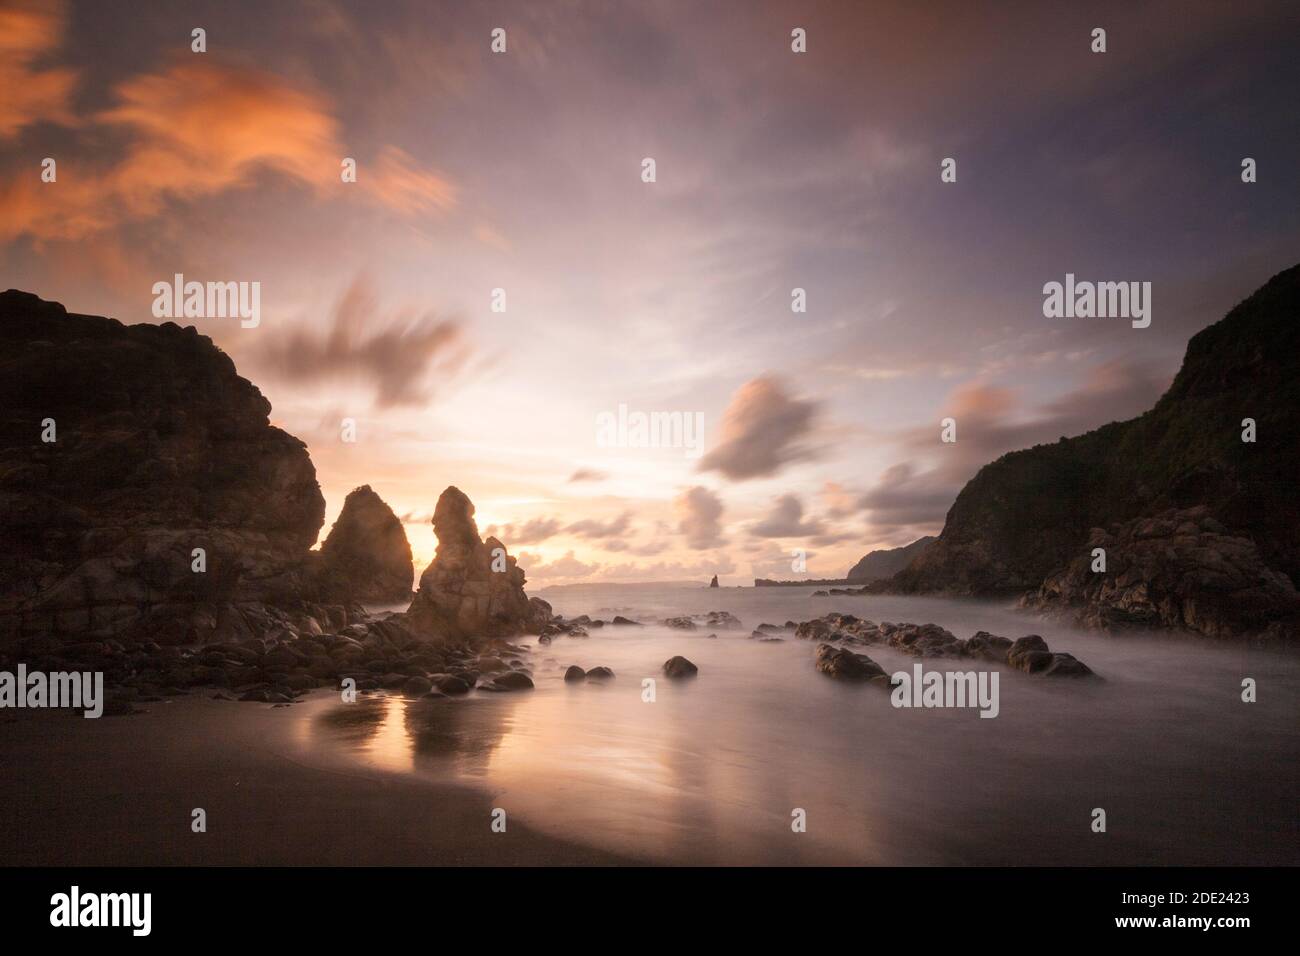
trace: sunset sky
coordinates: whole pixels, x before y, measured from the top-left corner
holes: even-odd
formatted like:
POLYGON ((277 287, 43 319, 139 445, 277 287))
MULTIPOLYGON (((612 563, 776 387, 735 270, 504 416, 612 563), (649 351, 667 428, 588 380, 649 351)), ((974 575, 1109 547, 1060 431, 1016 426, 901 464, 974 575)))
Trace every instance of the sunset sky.
POLYGON ((1300 255, 1300 63, 1295 2, 1115 4, 1084 13, 1072 4, 660 2, 0 3, 0 286, 26 289, 78 311, 149 322, 155 281, 260 281, 262 324, 246 330, 232 319, 181 320, 213 338, 273 403, 272 421, 307 442, 327 501, 326 532, 351 487, 368 483, 403 517, 420 569, 433 554, 432 507, 445 485, 462 488, 536 582, 792 578, 791 549, 806 549, 809 577, 840 577, 864 552, 937 532, 959 487, 998 454, 1141 413, 1170 382, 1188 338, 1300 255), (1153 323, 1043 317, 1043 286, 1065 278, 1151 281, 1153 323), (619 409, 703 414, 703 451, 600 447, 596 419, 619 409), (957 443, 939 442, 942 418, 957 419, 957 443), (1258 161, 1258 183, 1241 182, 1242 157, 1258 161), (1090 52, 1092 28, 1107 29, 1107 53, 1090 52), (939 181, 943 158, 957 159, 957 182, 939 181), (342 158, 357 159, 357 182, 340 181, 342 158), (791 312, 792 288, 807 290, 807 313, 791 312), (807 53, 791 52, 793 28, 807 30, 807 53), (490 51, 494 27, 506 29, 507 53, 490 51), (341 441, 340 421, 357 420, 357 442, 341 441), (57 182, 41 182, 43 158, 57 160, 57 182), (207 53, 191 52, 193 28, 206 30, 207 53), (643 158, 655 158, 657 182, 642 182, 643 158), (491 311, 492 289, 506 290, 506 312, 491 311))

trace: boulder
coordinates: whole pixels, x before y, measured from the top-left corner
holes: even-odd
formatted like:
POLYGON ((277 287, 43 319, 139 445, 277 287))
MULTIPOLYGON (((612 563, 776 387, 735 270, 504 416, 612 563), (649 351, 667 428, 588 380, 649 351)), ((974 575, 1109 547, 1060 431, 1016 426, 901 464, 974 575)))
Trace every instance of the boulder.
POLYGON ((997 663, 1006 663, 1008 654, 1013 642, 1007 638, 994 635, 984 631, 979 631, 966 641, 963 649, 966 656, 982 659, 997 663))
POLYGON ((662 667, 663 673, 670 678, 692 677, 698 674, 698 666, 682 656, 674 656, 664 663, 662 667))
POLYGON ((819 644, 816 650, 815 666, 818 671, 838 679, 854 681, 867 681, 877 679, 887 682, 888 678, 884 670, 869 657, 827 643, 819 644))
POLYGON ((566 670, 564 676, 565 682, 569 683, 582 682, 586 680, 587 674, 581 666, 571 665, 566 670))
POLYGON ((520 671, 510 671, 497 676, 492 680, 480 686, 482 690, 499 692, 529 689, 534 688, 534 683, 528 675, 520 671))
POLYGON ((1007 663, 1014 668, 1030 673, 1036 673, 1046 669, 1052 660, 1050 650, 1044 639, 1037 635, 1029 635, 1016 640, 1008 650, 1007 663))
POLYGON ((457 695, 467 693, 471 688, 472 684, 461 676, 446 673, 431 674, 431 685, 441 692, 448 695, 457 695))

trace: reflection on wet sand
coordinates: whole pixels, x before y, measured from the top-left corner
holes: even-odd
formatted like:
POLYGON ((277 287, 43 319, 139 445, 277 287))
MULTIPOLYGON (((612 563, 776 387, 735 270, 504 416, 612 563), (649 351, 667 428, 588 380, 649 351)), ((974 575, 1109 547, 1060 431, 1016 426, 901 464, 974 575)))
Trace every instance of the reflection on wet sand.
MULTIPOLYGON (((302 708, 303 746, 317 758, 478 787, 513 818, 549 835, 643 860, 737 864, 751 863, 1076 865, 1295 863, 1293 788, 1255 785, 1293 764, 1300 667, 1294 657, 1148 635, 1126 641, 1051 624, 1048 641, 1084 658, 1106 679, 1096 683, 1053 683, 1014 672, 1002 673, 1000 716, 986 721, 969 709, 892 709, 887 692, 838 683, 816 672, 807 641, 751 641, 746 631, 722 632, 713 640, 659 626, 608 628, 583 640, 562 639, 532 654, 534 690, 443 699, 373 698, 354 705, 320 697, 302 708), (1224 707, 1244 673, 1265 677, 1274 693, 1249 706, 1224 707), (699 665, 699 678, 676 682, 662 677, 662 661, 680 653, 699 665), (613 668, 614 679, 566 685, 562 673, 568 666, 613 668), (1103 805, 1114 824, 1101 841, 1089 828, 1088 810, 1103 805), (655 702, 642 700, 643 679, 657 679, 655 702), (790 827, 796 810, 806 813, 806 833, 790 827)), ((930 620, 959 632, 1023 633, 1031 623, 1000 605, 899 598, 877 600, 870 609, 882 620, 930 620)), ((692 601, 727 606, 750 624, 805 617, 809 596, 752 589, 715 595, 678 590, 636 615, 652 621, 692 601)), ((871 653, 888 672, 911 667, 915 659, 882 645, 871 653)))
POLYGON ((314 734, 348 750, 371 765, 393 772, 425 772, 439 776, 484 777, 492 754, 501 744, 507 728, 509 701, 505 707, 482 708, 486 713, 471 713, 469 702, 444 699, 409 699, 378 695, 361 697, 354 703, 334 703, 312 717, 311 727, 314 734))

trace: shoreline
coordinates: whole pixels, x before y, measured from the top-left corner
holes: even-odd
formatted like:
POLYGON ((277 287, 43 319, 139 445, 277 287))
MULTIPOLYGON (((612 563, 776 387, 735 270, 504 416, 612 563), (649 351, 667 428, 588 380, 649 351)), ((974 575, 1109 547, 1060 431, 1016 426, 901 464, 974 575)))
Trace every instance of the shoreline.
POLYGON ((0 773, 7 811, 0 815, 0 866, 250 866, 627 865, 647 862, 545 835, 511 818, 503 835, 490 832, 492 795, 469 787, 385 772, 358 761, 349 770, 312 761, 291 737, 300 717, 288 708, 257 707, 193 696, 152 704, 144 713, 88 722, 78 715, 41 710, 3 721, 6 760, 0 773), (191 832, 192 809, 206 810, 207 833, 191 832))

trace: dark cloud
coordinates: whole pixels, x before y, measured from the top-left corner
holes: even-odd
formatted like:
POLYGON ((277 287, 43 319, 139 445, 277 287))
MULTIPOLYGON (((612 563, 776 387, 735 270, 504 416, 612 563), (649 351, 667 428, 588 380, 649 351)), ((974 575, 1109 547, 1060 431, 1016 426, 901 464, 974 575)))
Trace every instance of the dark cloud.
POLYGON ((941 522, 961 486, 945 476, 940 468, 921 472, 912 461, 904 461, 887 469, 877 484, 861 498, 861 506, 869 512, 872 529, 881 532, 941 522))
POLYGON ((543 561, 540 556, 527 552, 521 552, 518 556, 518 563, 528 577, 537 580, 560 578, 583 578, 591 576, 601 567, 599 563, 585 563, 575 558, 574 553, 571 549, 563 556, 548 563, 543 561))
POLYGON ((593 539, 616 538, 621 536, 628 530, 632 517, 630 512, 624 512, 618 518, 605 522, 594 519, 587 519, 572 523, 564 528, 565 533, 573 534, 581 537, 593 539))
POLYGON ((824 525, 817 519, 803 520, 803 504, 796 494, 785 494, 776 499, 771 510, 766 517, 751 525, 748 530, 750 534, 757 537, 772 538, 805 537, 823 534, 826 530, 824 525))
POLYGON ((366 281, 356 280, 338 302, 327 330, 322 334, 300 329, 270 334, 257 350, 250 350, 248 356, 268 374, 287 381, 309 383, 350 380, 364 382, 374 388, 376 404, 381 408, 424 404, 432 394, 434 375, 441 381, 456 375, 469 358, 458 323, 428 314, 416 315, 404 313, 381 316, 376 295, 366 281))
POLYGON ((584 468, 578 468, 568 479, 569 483, 582 482, 597 482, 606 480, 609 474, 594 469, 584 468))
POLYGON ((485 536, 494 536, 508 546, 537 544, 559 533, 561 529, 561 523, 558 519, 546 518, 536 518, 520 524, 491 525, 484 530, 485 536))
POLYGON ((731 480, 744 480, 774 475, 789 463, 812 458, 815 453, 804 443, 812 429, 817 406, 814 402, 791 398, 776 377, 762 376, 743 385, 733 396, 724 414, 720 442, 700 461, 699 471, 716 470, 731 480))
POLYGON ((725 544, 720 519, 725 508, 717 495, 703 486, 694 486, 681 494, 674 500, 679 519, 678 532, 686 536, 688 545, 695 550, 705 550, 725 544))

